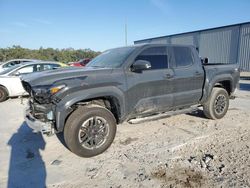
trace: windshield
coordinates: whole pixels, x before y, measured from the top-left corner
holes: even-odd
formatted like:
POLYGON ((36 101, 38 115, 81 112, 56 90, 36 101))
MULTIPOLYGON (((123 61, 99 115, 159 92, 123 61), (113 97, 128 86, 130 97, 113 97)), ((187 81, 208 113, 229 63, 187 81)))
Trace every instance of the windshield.
POLYGON ((135 48, 136 47, 121 47, 123 48, 119 48, 108 50, 104 52, 95 58, 87 64, 87 67, 102 67, 115 68, 120 67, 123 63, 125 61, 135 48))
POLYGON ((16 65, 14 66, 13 66, 4 70, 0 72, 0 75, 2 75, 6 74, 10 72, 18 67, 20 67, 20 65, 16 65))

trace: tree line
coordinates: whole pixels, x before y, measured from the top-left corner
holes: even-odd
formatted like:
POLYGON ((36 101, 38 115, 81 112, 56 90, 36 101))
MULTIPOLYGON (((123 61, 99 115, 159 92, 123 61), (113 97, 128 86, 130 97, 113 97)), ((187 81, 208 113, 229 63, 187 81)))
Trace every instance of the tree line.
POLYGON ((14 46, 6 48, 0 48, 0 62, 3 62, 12 59, 19 59, 23 58, 28 59, 37 59, 51 61, 57 61, 66 63, 79 60, 85 58, 93 58, 101 53, 88 49, 78 49, 76 50, 72 48, 61 49, 45 48, 41 47, 38 49, 32 49, 24 48, 20 46, 15 46, 14 44, 14 46))

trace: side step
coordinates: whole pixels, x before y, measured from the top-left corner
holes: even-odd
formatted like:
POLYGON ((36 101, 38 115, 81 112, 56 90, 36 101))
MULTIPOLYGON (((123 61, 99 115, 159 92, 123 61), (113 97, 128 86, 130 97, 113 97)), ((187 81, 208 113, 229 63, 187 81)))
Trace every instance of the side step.
POLYGON ((136 124, 145 122, 152 121, 168 117, 175 115, 189 113, 193 112, 198 110, 198 106, 192 106, 192 107, 179 110, 171 111, 158 114, 145 117, 136 118, 132 119, 131 119, 127 122, 131 124, 136 124))

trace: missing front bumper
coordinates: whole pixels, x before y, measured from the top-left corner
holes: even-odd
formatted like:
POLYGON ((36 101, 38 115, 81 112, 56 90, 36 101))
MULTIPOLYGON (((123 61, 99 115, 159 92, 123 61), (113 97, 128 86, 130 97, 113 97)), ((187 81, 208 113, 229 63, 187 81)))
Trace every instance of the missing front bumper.
POLYGON ((27 109, 25 113, 25 120, 28 126, 34 130, 38 132, 42 132, 42 133, 47 135, 49 136, 54 134, 54 129, 52 123, 48 122, 43 122, 38 119, 37 119, 31 114, 29 109, 27 109))

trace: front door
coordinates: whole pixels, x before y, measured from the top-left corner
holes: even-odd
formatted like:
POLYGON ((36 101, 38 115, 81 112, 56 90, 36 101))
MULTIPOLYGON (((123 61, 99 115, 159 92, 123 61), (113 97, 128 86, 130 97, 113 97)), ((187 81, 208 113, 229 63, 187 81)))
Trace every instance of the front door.
POLYGON ((132 116, 140 114, 148 114, 161 111, 164 111, 172 108, 173 104, 173 99, 172 90, 173 92, 172 84, 173 74, 173 70, 169 68, 167 48, 165 47, 150 47, 143 50, 134 60, 134 62, 137 60, 148 60, 151 64, 151 69, 143 71, 140 73, 129 71, 127 73, 127 80, 128 86, 127 97, 129 101, 130 106, 128 106, 128 111, 133 112, 132 116))

